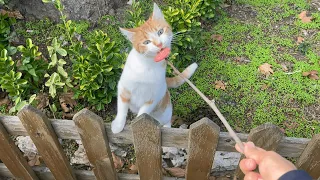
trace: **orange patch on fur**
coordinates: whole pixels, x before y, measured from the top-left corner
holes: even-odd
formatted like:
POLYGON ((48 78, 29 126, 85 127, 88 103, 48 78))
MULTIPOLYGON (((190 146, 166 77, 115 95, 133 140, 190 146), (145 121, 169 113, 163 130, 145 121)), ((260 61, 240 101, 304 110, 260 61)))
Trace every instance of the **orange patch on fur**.
POLYGON ((170 94, 168 90, 167 89, 166 93, 162 99, 157 105, 155 109, 155 110, 159 110, 164 111, 171 102, 170 99, 170 94))
POLYGON ((130 101, 130 97, 131 95, 130 91, 124 88, 123 87, 121 94, 120 93, 120 97, 122 101, 122 102, 127 103, 130 101))
POLYGON ((189 71, 190 70, 186 69, 180 74, 182 74, 184 78, 188 78, 189 76, 189 71))
POLYGON ((145 104, 152 104, 153 102, 153 100, 148 100, 150 101, 145 102, 145 104))

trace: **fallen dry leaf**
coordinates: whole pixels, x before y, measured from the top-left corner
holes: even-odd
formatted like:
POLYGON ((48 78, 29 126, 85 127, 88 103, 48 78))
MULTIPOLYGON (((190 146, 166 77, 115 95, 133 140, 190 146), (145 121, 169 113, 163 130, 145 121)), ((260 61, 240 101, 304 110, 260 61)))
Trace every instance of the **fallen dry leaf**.
POLYGON ((172 176, 177 177, 184 177, 186 172, 185 169, 180 168, 176 167, 172 167, 174 168, 165 168, 172 176))
POLYGON ((7 17, 12 17, 18 19, 24 19, 24 18, 20 12, 21 11, 14 10, 16 11, 7 11, 2 9, 1 8, 0 13, 3 15, 7 14, 9 16, 7 17))
POLYGON ((132 164, 128 166, 128 170, 126 170, 126 173, 133 174, 138 174, 138 169, 137 165, 133 164, 132 164))
POLYGON ((318 72, 319 71, 314 70, 312 70, 308 72, 303 72, 302 75, 306 77, 307 75, 310 79, 317 80, 319 79, 318 72))
POLYGON ((225 90, 226 88, 225 83, 222 81, 215 81, 215 89, 220 89, 225 90))
POLYGON ((259 71, 263 74, 267 76, 269 76, 269 75, 274 73, 272 69, 272 65, 268 64, 269 63, 265 63, 259 66, 259 71))
POLYGON ((73 93, 64 93, 59 96, 60 105, 63 110, 63 112, 66 112, 67 113, 72 111, 74 107, 75 105, 76 107, 77 103, 73 98, 74 93, 73 95, 73 93))
POLYGON ((299 14, 298 18, 299 16, 299 20, 300 18, 303 23, 307 23, 311 22, 312 18, 313 17, 308 17, 307 15, 307 11, 303 11, 299 14))
POLYGON ((223 39, 223 36, 218 34, 215 34, 210 37, 215 41, 219 41, 220 43, 223 39))
POLYGON ((304 38, 299 36, 298 38, 297 36, 297 42, 296 40, 297 44, 298 44, 302 43, 304 40, 304 38))
POLYGON ((117 169, 121 169, 123 167, 124 163, 121 158, 114 154, 116 153, 112 152, 112 156, 115 168, 117 169))
POLYGON ((285 72, 289 71, 288 70, 287 66, 285 64, 281 64, 282 70, 285 72))
POLYGON ((43 109, 49 105, 49 97, 47 93, 40 93, 36 96, 35 100, 39 103, 37 105, 37 109, 43 110, 41 109, 43 109))
POLYGON ((29 166, 34 167, 32 166, 37 166, 41 164, 40 159, 42 157, 36 154, 31 153, 26 156, 27 157, 29 166))
POLYGON ((262 90, 268 89, 269 86, 267 84, 263 84, 261 87, 261 91, 262 90))

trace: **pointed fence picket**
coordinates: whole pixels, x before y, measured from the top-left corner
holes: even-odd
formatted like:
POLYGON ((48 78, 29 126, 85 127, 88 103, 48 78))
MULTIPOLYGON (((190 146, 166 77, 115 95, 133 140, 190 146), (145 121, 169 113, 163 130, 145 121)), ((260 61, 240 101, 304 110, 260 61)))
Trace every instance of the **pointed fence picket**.
MULTIPOLYGON (((120 133, 112 134, 110 124, 104 124, 102 118, 87 109, 82 110, 74 116, 73 121, 67 120, 48 119, 42 112, 30 106, 25 106, 18 114, 18 116, 0 116, 0 158, 3 163, 0 163, 0 176, 9 177, 14 177, 18 179, 42 179, 49 180, 58 179, 103 180, 136 180, 140 179, 145 180, 173 180, 178 178, 162 176, 162 169, 161 147, 167 147, 186 148, 188 152, 188 156, 186 170, 186 179, 191 180, 198 179, 196 180, 208 179, 212 171, 212 165, 214 161, 214 155, 216 151, 224 151, 235 152, 235 143, 229 135, 225 132, 220 132, 220 128, 208 118, 204 118, 192 124, 189 129, 164 128, 160 126, 158 122, 151 117, 145 114, 138 117, 120 133), (134 144, 136 158, 139 174, 127 174, 117 173, 115 169, 109 145, 109 142, 121 144, 134 144), (64 153, 57 138, 64 139, 82 140, 89 161, 93 168, 93 171, 73 170, 64 153), (45 171, 46 167, 40 166, 30 167, 19 150, 15 145, 9 135, 17 135, 30 136, 46 165, 51 171, 45 171)), ((275 150, 281 155, 286 157, 299 158, 296 164, 298 168, 306 170, 315 179, 320 177, 320 134, 315 135, 312 139, 285 137, 278 127, 271 124, 264 124, 251 130, 250 134, 237 134, 242 141, 252 140, 257 146, 270 150, 275 150)), ((243 175, 239 170, 235 170, 234 178, 242 179, 243 175)))

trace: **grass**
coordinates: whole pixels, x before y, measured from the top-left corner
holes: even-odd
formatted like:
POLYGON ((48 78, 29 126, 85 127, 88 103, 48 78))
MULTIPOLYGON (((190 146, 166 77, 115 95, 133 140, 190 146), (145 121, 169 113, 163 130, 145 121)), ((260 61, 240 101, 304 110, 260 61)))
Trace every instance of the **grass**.
MULTIPOLYGON (((313 70, 320 71, 319 57, 319 47, 315 46, 315 41, 311 38, 305 37, 306 41, 300 45, 296 45, 296 38, 303 35, 301 30, 314 30, 319 28, 319 11, 311 14, 317 19, 308 24, 302 24, 296 15, 309 6, 305 1, 279 3, 279 1, 250 0, 237 2, 251 5, 258 15, 253 19, 246 21, 235 18, 231 18, 227 15, 221 17, 211 30, 211 34, 219 34, 223 36, 223 41, 208 44, 205 51, 203 51, 194 60, 200 62, 198 69, 192 80, 198 87, 203 92, 208 96, 215 99, 221 111, 236 130, 246 132, 255 127, 268 122, 275 124, 282 128, 287 136, 300 137, 309 137, 320 132, 320 120, 310 118, 305 111, 312 105, 319 104, 319 81, 309 79, 302 76, 302 72, 313 70), (273 65, 274 74, 267 77, 258 72, 258 67, 265 62, 273 65), (218 80, 223 80, 227 85, 225 90, 216 90, 213 83, 218 80), (291 73, 283 72, 281 64, 287 64, 291 73), (248 59, 251 63, 240 63, 236 61, 240 59, 248 59), (275 26, 280 27, 275 30, 275 26)), ((183 89, 175 90, 174 97, 174 113, 186 119, 191 123, 198 117, 197 111, 206 106, 197 94, 184 84, 183 89)))
MULTIPOLYGON (((282 128, 287 136, 300 137, 310 137, 314 134, 320 133, 320 120, 311 115, 318 113, 314 107, 320 103, 319 94, 320 82, 302 76, 302 72, 313 70, 320 72, 320 48, 317 43, 320 39, 320 14, 304 0, 291 1, 287 0, 236 0, 236 6, 249 5, 256 15, 252 16, 247 12, 234 12, 232 17, 227 12, 222 14, 212 25, 206 23, 206 27, 200 35, 204 40, 198 48, 193 60, 199 63, 199 67, 192 79, 199 89, 216 102, 219 108, 236 131, 248 133, 253 128, 267 122, 275 124, 282 128), (314 21, 305 25, 298 18, 298 14, 304 10, 310 11, 314 21), (264 63, 271 63, 274 73, 267 77, 258 71, 258 67, 264 63), (214 84, 218 79, 226 83, 226 90, 215 89, 214 84), (223 35, 222 42, 214 41, 209 37, 213 34, 223 35), (238 18, 237 13, 248 13, 248 19, 238 18), (295 42, 298 36, 304 37, 305 41, 299 45, 295 42), (283 70, 284 64, 288 68, 288 73, 283 70)), ((200 97, 186 84, 179 88, 171 90, 172 99, 174 106, 174 114, 186 120, 189 125, 202 117, 207 116, 211 118, 220 125, 219 121, 200 97)), ((92 39, 91 29, 100 29, 107 33, 119 46, 124 51, 129 52, 130 44, 119 32, 118 27, 127 24, 112 16, 103 16, 96 26, 84 21, 79 21, 74 24, 77 28, 77 33, 88 42, 92 39)), ((61 37, 63 33, 59 27, 48 20, 35 21, 37 22, 18 23, 16 32, 25 38, 30 37, 38 43, 46 44, 54 37, 61 37), (26 33, 26 29, 33 30, 26 33)), ((146 15, 152 6, 146 0, 140 1, 143 7, 148 10, 140 13, 146 15)), ((110 117, 115 116, 111 113, 110 117)), ((108 117, 107 121, 112 120, 108 117)))

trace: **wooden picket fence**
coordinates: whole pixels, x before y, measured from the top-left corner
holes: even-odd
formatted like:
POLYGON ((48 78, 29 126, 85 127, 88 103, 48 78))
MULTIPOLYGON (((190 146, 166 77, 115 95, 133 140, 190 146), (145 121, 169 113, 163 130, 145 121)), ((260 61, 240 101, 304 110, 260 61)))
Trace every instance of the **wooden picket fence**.
MULTIPOLYGON (((0 159, 5 164, 0 164, 0 176, 13 177, 26 180, 33 179, 42 179, 49 180, 53 179, 62 180, 70 180, 74 179, 89 180, 94 179, 103 180, 158 180, 162 179, 169 180, 178 179, 171 177, 162 177, 162 171, 161 146, 170 147, 187 148, 188 154, 185 179, 192 180, 207 180, 212 170, 212 165, 216 150, 234 152, 234 142, 227 132, 220 132, 220 127, 207 118, 204 118, 191 125, 189 129, 163 128, 153 119, 147 115, 140 116, 131 123, 131 127, 125 127, 124 131, 118 134, 113 134, 110 129, 110 124, 104 124, 102 118, 88 110, 84 109, 79 112, 74 116, 73 121, 69 120, 50 120, 40 111, 30 106, 25 106, 18 114, 18 116, 0 116, 0 159), (109 146, 109 142, 125 144, 134 144, 139 175, 129 174, 122 174, 115 171, 113 160, 109 146), (72 139, 76 140, 81 139, 87 154, 89 160, 93 167, 93 171, 73 170, 65 155, 57 138, 66 139, 72 139), (45 171, 46 167, 35 167, 31 168, 27 163, 23 156, 10 137, 10 135, 17 135, 30 136, 36 146, 46 165, 51 171, 45 171)), ((245 134, 239 133, 238 135, 242 141, 252 140, 256 145, 269 150, 275 150, 283 156, 288 157, 298 158, 296 165, 299 169, 304 169, 315 179, 320 176, 320 134, 315 135, 312 139, 285 137, 279 128, 271 124, 265 124, 251 130, 250 134, 245 134)), ((243 179, 243 174, 237 169, 234 175, 236 178, 243 179)))

